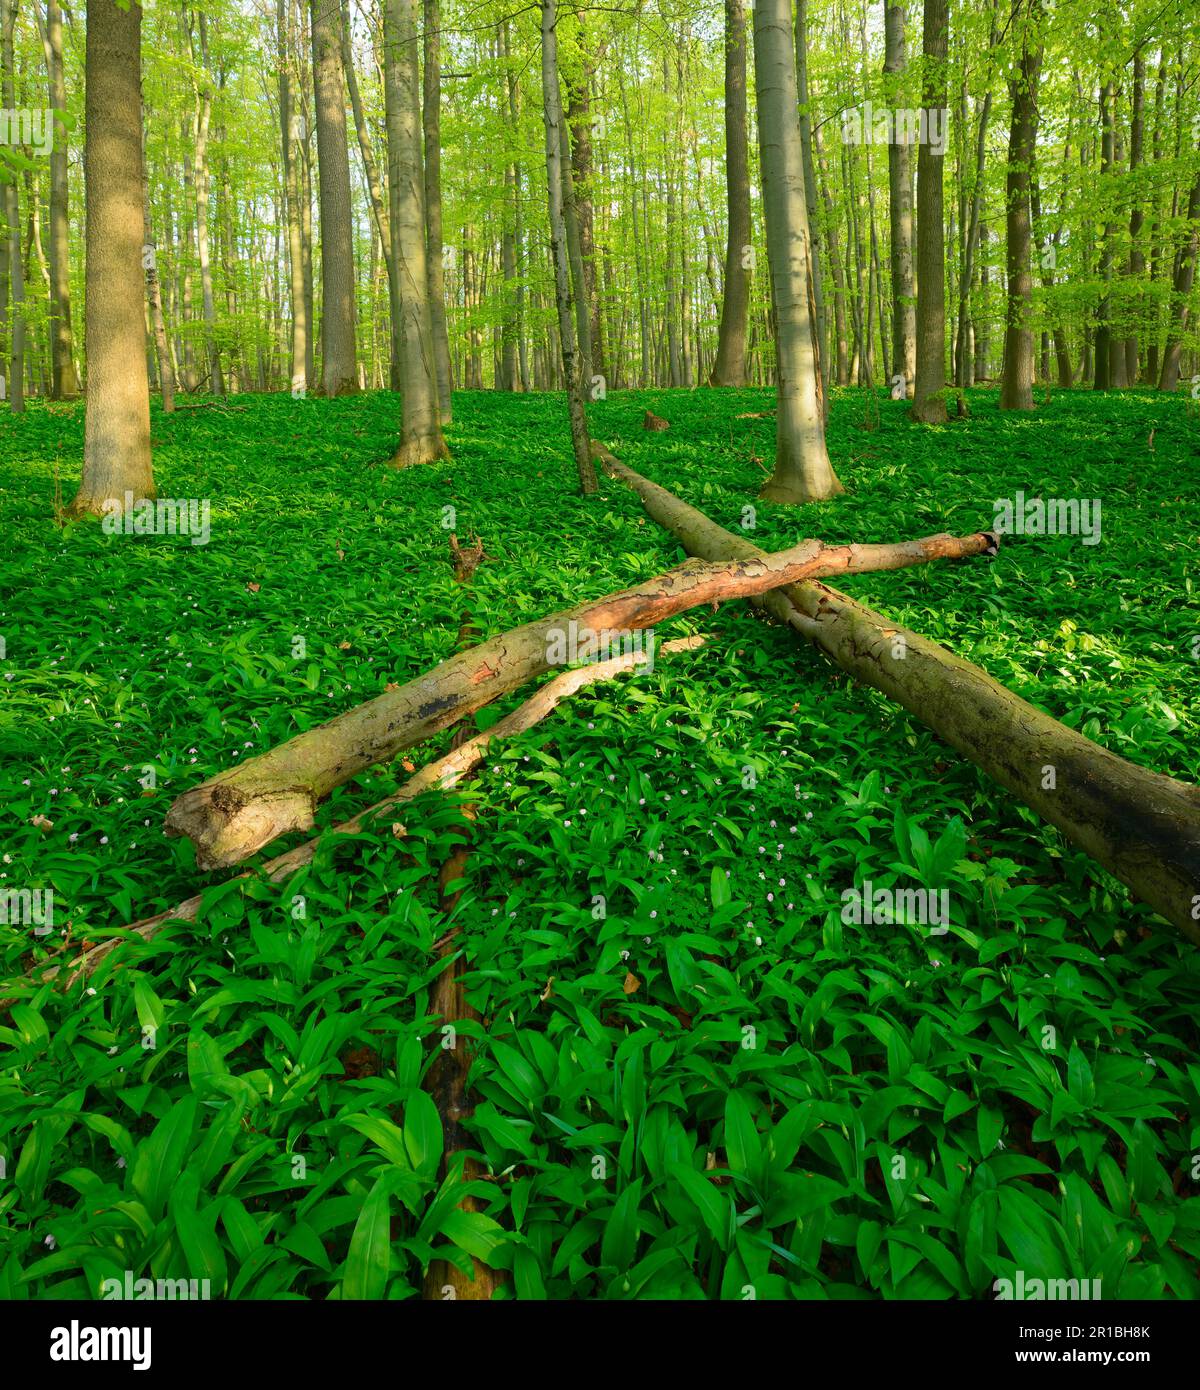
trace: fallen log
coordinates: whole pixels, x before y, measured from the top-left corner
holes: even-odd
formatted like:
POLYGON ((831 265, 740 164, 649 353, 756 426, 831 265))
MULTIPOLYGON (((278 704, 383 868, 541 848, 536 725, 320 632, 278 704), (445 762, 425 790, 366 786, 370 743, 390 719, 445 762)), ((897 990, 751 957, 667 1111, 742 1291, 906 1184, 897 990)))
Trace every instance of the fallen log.
MULTIPOLYGON (((843 670, 894 699, 1083 850, 1192 941, 1200 942, 1200 788, 1132 764, 1074 731, 1013 693, 979 668, 823 583, 808 581, 775 589, 752 598, 752 602, 805 636, 843 670)), ((752 557, 764 553, 601 449, 597 452, 605 472, 636 490, 648 514, 674 535, 689 553, 711 560, 752 557)))
MULTIPOLYGON (((398 791, 308 841, 234 878, 248 880, 260 873, 268 882, 279 883, 314 860, 321 846, 360 833, 384 813, 433 789, 450 790, 485 759, 492 745, 522 733, 548 717, 560 703, 588 685, 611 679, 647 662, 647 653, 637 651, 563 672, 542 686, 514 711, 414 774, 398 791)), ((92 946, 65 965, 40 965, 27 976, 39 985, 65 975, 64 989, 93 974, 106 958, 126 943, 151 940, 172 921, 196 921, 204 901, 203 892, 190 897, 171 908, 123 927, 121 933, 92 946)), ((658 649, 660 655, 698 649, 706 640, 700 636, 669 640, 658 649)), ((10 997, 0 1001, 0 1008, 19 1001, 10 997)))
POLYGON ((195 844, 197 868, 209 869, 237 864, 282 834, 311 827, 319 800, 367 767, 382 763, 566 660, 554 650, 563 648, 569 633, 599 635, 602 645, 632 631, 644 631, 693 607, 761 594, 780 585, 809 577, 901 567, 937 559, 994 553, 998 539, 989 532, 958 538, 942 535, 891 544, 832 546, 810 539, 770 556, 760 552, 715 562, 693 560, 633 588, 590 601, 504 633, 449 658, 430 671, 185 792, 170 806, 165 823, 167 834, 188 836, 195 844))

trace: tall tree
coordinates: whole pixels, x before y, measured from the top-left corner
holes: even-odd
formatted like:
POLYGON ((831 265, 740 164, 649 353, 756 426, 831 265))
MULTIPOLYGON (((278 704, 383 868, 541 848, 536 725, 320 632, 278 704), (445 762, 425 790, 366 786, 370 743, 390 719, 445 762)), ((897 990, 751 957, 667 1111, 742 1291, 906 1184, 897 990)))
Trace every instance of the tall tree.
POLYGON ((565 212, 563 141, 563 111, 558 67, 557 22, 556 0, 541 0, 541 66, 547 175, 548 209, 562 365, 567 391, 572 443, 581 492, 587 495, 598 490, 587 423, 582 374, 577 342, 565 212))
MULTIPOLYGON (((913 197, 911 153, 906 135, 893 128, 888 148, 890 237, 892 290, 892 375, 903 377, 903 393, 910 398, 914 392, 916 369, 916 307, 913 268, 913 197)), ((901 107, 902 84, 907 65, 904 4, 888 3, 885 13, 885 52, 884 73, 891 81, 890 97, 893 108, 901 107)))
POLYGON ((452 381, 445 301, 441 169, 441 21, 439 0, 423 0, 423 84, 424 192, 426 225, 427 269, 437 387, 441 424, 450 424, 452 417, 451 391, 452 381))
POLYGON ((332 397, 357 391, 355 279, 352 226, 352 209, 346 117, 346 94, 342 61, 340 0, 312 0, 311 14, 315 109, 319 172, 322 294, 322 383, 325 394, 332 397))
POLYGON ((745 385, 746 332, 752 246, 747 127, 747 81, 746 22, 744 0, 725 0, 724 77, 725 162, 728 218, 723 291, 717 353, 708 379, 711 387, 745 385))
MULTIPOLYGON (((943 217, 943 149, 939 151, 928 137, 918 145, 918 268, 916 378, 911 417, 920 422, 933 424, 946 422, 945 383, 945 233, 943 217)), ((923 103, 927 133, 933 120, 941 120, 947 101, 946 65, 949 25, 949 0, 924 0, 923 23, 923 103)))
POLYGON ((402 354, 401 387, 403 394, 401 443, 391 462, 399 468, 449 458, 440 425, 429 284, 426 263, 426 237, 416 0, 384 0, 384 49, 390 212, 398 274, 402 324, 400 335, 402 354))
POLYGON ((74 339, 71 307, 69 245, 69 190, 68 133, 63 118, 67 110, 62 41, 62 12, 57 0, 46 0, 45 21, 37 10, 47 67, 49 105, 54 121, 53 142, 50 155, 49 232, 48 250, 50 285, 50 341, 51 363, 50 394, 53 399, 71 399, 79 394, 79 383, 74 361, 74 339))
POLYGON ((1038 121, 1037 98, 1042 52, 1041 34, 1035 31, 1035 21, 1020 21, 1020 0, 1015 1, 1011 18, 1019 34, 1020 56, 1008 80, 1012 109, 1006 181, 1007 244, 1006 248, 1007 292, 1005 349, 1000 398, 1000 409, 1033 410, 1034 352, 1032 326, 1031 205, 1030 190, 1038 121))
MULTIPOLYGON (((12 320, 10 346, 10 376, 8 391, 11 408, 15 414, 25 410, 24 396, 26 324, 24 278, 24 257, 22 248, 19 185, 17 178, 11 175, 4 184, 4 206, 7 223, 8 257, 12 320)), ((16 115, 14 33, 17 16, 18 0, 0 0, 0 47, 2 51, 4 104, 6 111, 16 115)))
POLYGON ((1196 262, 1200 249, 1200 175, 1198 175, 1190 193, 1187 210, 1189 233, 1179 252, 1173 284, 1172 315, 1158 383, 1161 391, 1173 391, 1177 385, 1180 373, 1184 340, 1191 315, 1190 301, 1195 281, 1196 262))
POLYGON ((277 0, 278 80, 283 193, 285 214, 291 315, 290 350, 290 383, 293 393, 300 394, 314 387, 310 313, 311 293, 306 291, 301 203, 304 193, 300 172, 299 104, 292 92, 293 54, 291 0, 277 0))
POLYGON ((812 299, 811 253, 798 119, 798 100, 790 0, 758 0, 754 10, 755 81, 767 246, 776 317, 777 432, 774 471, 760 493, 764 499, 782 503, 800 503, 831 497, 843 491, 827 453, 812 299))
POLYGON ((134 0, 89 0, 85 47, 85 118, 86 282, 85 342, 87 362, 84 456, 81 485, 69 509, 76 515, 102 513, 105 503, 131 492, 136 500, 156 496, 151 462, 142 253, 144 221, 141 120, 141 6, 134 0))

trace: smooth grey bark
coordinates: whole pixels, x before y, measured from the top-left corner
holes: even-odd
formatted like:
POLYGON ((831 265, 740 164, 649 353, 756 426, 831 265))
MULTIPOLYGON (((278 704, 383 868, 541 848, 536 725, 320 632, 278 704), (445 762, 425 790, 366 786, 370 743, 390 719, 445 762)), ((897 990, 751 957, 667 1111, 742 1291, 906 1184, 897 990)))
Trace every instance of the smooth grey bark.
MULTIPOLYGON (((918 228, 917 363, 912 418, 925 424, 946 423, 947 417, 945 398, 945 234, 943 218, 943 156, 935 153, 930 140, 920 143, 918 155, 918 228)), ((949 24, 949 0, 924 0, 923 27, 923 105, 927 113, 945 110, 947 97, 946 65, 949 24)))
POLYGON ((311 17, 315 118, 318 152, 322 295, 322 389, 329 398, 358 391, 356 363, 356 309, 351 196, 345 89, 341 41, 340 0, 311 0, 311 17))
POLYGON ((745 384, 747 312, 750 292, 750 272, 748 262, 752 254, 747 123, 747 52, 745 0, 725 0, 724 68, 727 214, 727 237, 717 353, 708 379, 710 387, 739 387, 745 384))
MULTIPOLYGON (((1103 226, 1099 271, 1099 277, 1104 286, 1103 294, 1096 311, 1096 325, 1094 341, 1094 390, 1107 390, 1112 386, 1110 307, 1109 287, 1112 273, 1114 226, 1109 220, 1103 226)), ((1100 92, 1101 156, 1101 183, 1113 168, 1115 148, 1115 83, 1110 79, 1102 84, 1100 92)))
POLYGON ((797 110, 798 100, 790 0, 757 0, 754 11, 755 79, 767 246, 776 320, 777 431, 774 470, 760 494, 766 501, 799 503, 829 498, 843 491, 827 452, 817 352, 815 346, 810 241, 797 110))
POLYGON ((1189 303, 1194 283, 1197 257, 1200 252, 1200 175, 1191 189, 1187 212, 1187 216, 1191 229, 1190 236, 1180 251, 1173 283, 1172 315, 1158 383, 1159 390, 1172 392, 1178 384, 1182 357, 1183 341, 1189 322, 1189 303))
POLYGON ((280 113, 281 162, 288 256, 289 294, 291 312, 289 384, 293 395, 300 395, 313 387, 310 307, 312 296, 305 291, 305 260, 301 208, 304 192, 299 166, 299 107, 292 94, 292 68, 294 49, 292 41, 290 0, 277 0, 278 82, 280 113))
POLYGON ((86 355, 87 375, 83 476, 70 508, 73 514, 100 514, 106 502, 132 492, 136 500, 156 496, 151 461, 142 250, 144 230, 141 110, 141 7, 135 1, 122 8, 112 0, 92 0, 88 7, 85 48, 86 355))
MULTIPOLYGON (((904 377, 904 395, 911 398, 915 388, 916 362, 916 305, 913 260, 913 193, 911 153, 907 141, 893 139, 888 145, 890 242, 892 291, 892 374, 904 377)), ((898 93, 907 67, 907 49, 905 33, 905 8, 903 4, 888 4, 885 13, 885 76, 892 79, 892 90, 898 93)), ((893 108, 899 104, 892 99, 893 108)))
POLYGON ((999 408, 1003 410, 1033 410, 1034 349, 1031 324, 1033 284, 1031 262, 1031 174, 1037 135, 1037 91, 1042 55, 1040 38, 1024 33, 1019 61, 1009 81, 1012 112, 1006 180, 1007 208, 1006 262, 1007 286, 1005 349, 999 408))
POLYGON ((562 125, 564 120, 558 70, 556 0, 541 0, 541 69, 543 96, 549 224, 562 364, 567 393, 572 443, 581 492, 587 495, 598 490, 587 424, 575 323, 565 217, 562 125))
POLYGON ((70 285, 69 240, 69 193, 68 134, 62 118, 66 103, 62 42, 62 12, 57 0, 46 0, 45 21, 36 9, 47 65, 49 107, 54 114, 54 137, 49 159, 50 175, 48 256, 50 281, 50 341, 51 363, 50 395, 54 399, 71 399, 79 394, 79 382, 75 367, 70 285))
POLYGON ((798 114, 806 205, 808 213, 811 254, 810 259, 814 312, 814 338, 817 352, 823 413, 827 420, 829 405, 828 389, 830 370, 827 343, 827 311, 821 257, 821 207, 818 194, 813 147, 813 136, 808 71, 808 0, 797 0, 795 30, 797 81, 799 106, 798 114))
POLYGON ((401 442, 390 463, 398 468, 427 463, 450 457, 441 431, 429 287, 421 142, 422 138, 416 0, 384 0, 384 55, 390 210, 401 311, 400 325, 402 410, 401 442))
POLYGON ((441 22, 439 0, 423 0, 423 85, 422 118, 424 149, 424 191, 426 226, 426 266, 440 422, 444 426, 452 422, 452 379, 445 300, 441 179, 441 60, 440 56, 441 22))
MULTIPOLYGON (((26 317, 25 313, 24 262, 21 237, 20 196, 17 178, 11 175, 4 186, 4 205, 7 222, 8 264, 10 279, 10 305, 12 320, 10 346, 10 378, 8 384, 9 403, 13 413, 24 412, 26 317)), ((11 111, 15 103, 14 30, 17 16, 18 0, 2 0, 3 93, 6 108, 11 111)))

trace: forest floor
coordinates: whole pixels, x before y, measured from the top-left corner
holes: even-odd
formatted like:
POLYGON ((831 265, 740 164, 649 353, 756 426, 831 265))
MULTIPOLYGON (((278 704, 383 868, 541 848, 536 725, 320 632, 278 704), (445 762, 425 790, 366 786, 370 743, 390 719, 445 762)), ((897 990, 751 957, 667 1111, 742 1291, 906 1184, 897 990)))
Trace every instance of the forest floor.
MULTIPOLYGON (((213 1296, 414 1297, 431 1250, 451 1245, 510 1271, 509 1293, 532 1297, 989 1297, 996 1277, 1101 1278, 1104 1297, 1200 1297, 1200 1214, 1193 1156, 1200 1148, 1200 955, 1062 838, 879 693, 857 686, 802 642, 737 605, 686 614, 656 636, 709 633, 707 645, 580 694, 489 760, 471 790, 478 821, 456 923, 485 1032, 474 1066, 472 1137, 487 1161, 479 1214, 456 1211, 462 1188, 440 1180, 441 1126, 419 1080, 443 1034, 427 1008, 435 942, 447 930, 431 879, 459 841, 459 805, 440 795, 405 806, 403 847, 384 825, 287 884, 213 894, 199 922, 178 924, 68 996, 27 987, 0 1034, 8 1053, 0 1083, 0 1296, 96 1296, 105 1277, 208 1277, 213 1296), (843 891, 867 882, 948 888, 950 928, 842 921, 843 891)), ((655 575, 682 555, 624 486, 603 479, 598 499, 575 496, 562 398, 456 394, 452 464, 398 473, 382 465, 397 440, 398 400, 385 393, 332 402, 256 396, 152 418, 160 495, 211 500, 210 538, 105 535, 97 524, 54 524, 56 473, 69 500, 82 456, 83 407, 45 407, 0 420, 0 514, 8 540, 0 577, 0 890, 53 889, 55 930, 33 947, 28 925, 0 926, 3 972, 161 909, 228 875, 197 875, 189 842, 163 838, 162 815, 179 792, 434 665, 453 650, 465 608, 485 635, 655 575), (488 557, 464 589, 449 565, 448 526, 482 539, 488 557)), ((902 404, 836 393, 828 438, 847 496, 800 510, 757 505, 752 540, 771 551, 804 537, 880 541, 991 528, 996 498, 1100 498, 1103 538, 1007 536, 997 558, 854 577, 843 588, 981 666, 1021 695, 1136 763, 1200 782, 1197 421, 1183 398, 1060 392, 1031 415, 1000 415, 995 390, 974 390, 971 418, 934 430, 908 424, 902 404)), ((592 432, 626 462, 736 530, 773 450, 772 392, 619 392, 592 407, 592 432), (671 420, 669 433, 642 431, 645 408, 671 420)), ((321 825, 343 820, 404 782, 400 764, 348 783, 322 808, 321 825)), ((448 743, 404 755, 418 766, 448 743)))

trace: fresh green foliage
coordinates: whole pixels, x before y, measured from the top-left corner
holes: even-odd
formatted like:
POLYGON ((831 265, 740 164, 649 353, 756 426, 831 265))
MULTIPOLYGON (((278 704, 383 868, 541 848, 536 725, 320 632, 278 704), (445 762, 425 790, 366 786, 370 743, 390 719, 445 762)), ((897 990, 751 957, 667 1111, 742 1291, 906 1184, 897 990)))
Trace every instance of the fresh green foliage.
MULTIPOLYGON (((1200 1296, 1200 1205, 1192 1200, 1200 1138, 1199 957, 1081 854, 879 694, 856 686, 796 639, 737 606, 685 615, 666 631, 711 633, 707 647, 581 694, 493 757, 472 789, 478 829, 455 921, 481 1026, 459 1024, 457 1045, 473 1050, 474 1136, 488 1179, 465 1185, 420 1082, 445 1035, 429 1008, 434 942, 448 929, 430 880, 458 842, 459 803, 433 796, 405 808, 403 843, 386 820, 280 886, 213 887, 199 922, 173 926, 66 996, 25 981, 0 1031, 0 1297, 98 1296, 105 1278, 208 1278, 213 1297, 411 1298, 432 1255, 509 1270, 507 1297, 988 1297, 998 1276, 1101 1278, 1105 1296, 1200 1296), (841 892, 863 882, 948 889, 951 929, 843 922, 841 892)), ((0 790, 6 810, 0 888, 54 890, 54 934, 0 926, 6 976, 196 892, 189 847, 161 836, 164 809, 183 788, 428 668, 452 650, 465 606, 486 634, 662 571, 681 556, 628 490, 607 481, 597 500, 574 496, 561 398, 458 395, 452 464, 398 474, 378 464, 394 447, 398 402, 386 393, 330 402, 263 397, 153 418, 160 494, 212 499, 211 539, 106 536, 98 524, 52 524, 55 471, 69 495, 81 448, 82 408, 33 405, 21 424, 0 417, 0 510, 10 542, 0 583, 0 790), (489 556, 466 591, 451 579, 444 508, 462 536, 479 534, 489 556)), ((757 505, 752 539, 775 550, 805 535, 870 541, 991 526, 994 498, 1026 494, 1103 499, 1103 539, 1010 537, 998 559, 857 577, 844 586, 1131 760, 1194 780, 1200 776, 1194 635, 1195 427, 1178 399, 1061 393, 1031 416, 1000 415, 994 391, 974 390, 969 421, 916 431, 889 400, 864 430, 860 397, 835 396, 829 444, 849 496, 798 511, 757 505)), ((593 431, 629 462, 737 528, 774 446, 769 392, 616 393, 593 408, 593 431), (647 406, 673 422, 666 435, 641 432, 647 406)), ((322 825, 344 819, 403 782, 399 764, 351 782, 322 809, 322 825)))

